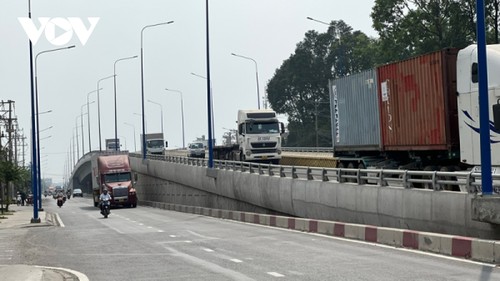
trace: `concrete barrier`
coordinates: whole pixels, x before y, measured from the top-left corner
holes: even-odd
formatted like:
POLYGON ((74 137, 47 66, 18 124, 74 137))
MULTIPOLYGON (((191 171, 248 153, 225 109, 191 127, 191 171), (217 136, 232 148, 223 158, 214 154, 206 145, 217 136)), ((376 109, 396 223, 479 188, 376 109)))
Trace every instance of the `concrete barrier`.
MULTIPOLYGON (((167 204, 160 207, 181 212, 192 213, 196 213, 217 218, 238 221, 253 224, 257 224, 305 232, 309 232, 386 245, 396 247, 400 247, 471 260, 494 264, 500 264, 500 241, 479 239, 460 236, 446 235, 434 233, 405 230, 394 228, 378 227, 370 225, 350 224, 332 221, 305 219, 256 213, 204 208, 171 204, 167 204)), ((144 206, 157 206, 152 202, 142 202, 144 206)))

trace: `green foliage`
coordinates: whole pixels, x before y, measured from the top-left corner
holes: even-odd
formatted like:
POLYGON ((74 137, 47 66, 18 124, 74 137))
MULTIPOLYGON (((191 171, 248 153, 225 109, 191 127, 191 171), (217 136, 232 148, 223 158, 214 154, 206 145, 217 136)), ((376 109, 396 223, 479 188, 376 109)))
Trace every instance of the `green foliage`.
POLYGON ((372 67, 377 61, 378 46, 375 39, 370 38, 360 31, 353 31, 351 27, 342 21, 332 21, 326 33, 318 33, 314 31, 310 31, 305 34, 305 39, 297 44, 295 52, 276 71, 274 76, 268 83, 267 88, 268 98, 272 108, 279 113, 288 115, 288 126, 289 134, 285 146, 331 146, 331 125, 328 80, 334 78, 357 72, 372 67))
MULTIPOLYGON (((381 64, 400 60, 450 47, 463 48, 475 42, 476 34, 476 0, 375 0, 371 15, 374 29, 378 32, 379 38, 375 39, 369 37, 361 31, 355 31, 343 21, 332 21, 324 34, 308 30, 303 40, 297 44, 295 51, 276 71, 267 86, 267 93, 270 105, 276 112, 288 115, 288 137, 284 146, 316 146, 316 135, 320 146, 331 146, 331 124, 328 85, 329 80, 366 70, 381 64)), ((500 0, 486 0, 485 5, 488 43, 495 43, 498 39, 497 25, 499 16, 498 8, 500 0)))

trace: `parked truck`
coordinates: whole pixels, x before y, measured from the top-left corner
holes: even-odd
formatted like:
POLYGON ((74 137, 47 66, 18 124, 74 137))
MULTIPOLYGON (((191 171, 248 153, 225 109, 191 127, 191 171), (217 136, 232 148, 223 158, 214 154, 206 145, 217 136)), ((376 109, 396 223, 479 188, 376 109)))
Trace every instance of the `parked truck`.
MULTIPOLYGON (((330 96, 332 113, 332 135, 334 154, 338 159, 338 167, 363 168, 368 167, 419 170, 432 170, 451 171, 469 169, 480 170, 480 160, 477 45, 471 45, 461 50, 450 48, 396 62, 385 64, 363 72, 329 81, 330 96)), ((500 70, 500 45, 487 45, 487 59, 489 86, 490 119, 493 120, 492 106, 500 99, 500 78, 497 74, 500 70)), ((500 131, 493 126, 494 122, 490 121, 490 135, 492 162, 492 166, 500 166, 500 131)))
POLYGON ((284 124, 277 119, 276 112, 272 110, 265 109, 263 110, 239 110, 237 118, 237 143, 225 143, 224 145, 214 146, 213 151, 214 159, 256 162, 261 162, 278 164, 281 158, 281 136, 284 132, 284 124))
POLYGON ((120 151, 120 140, 118 139, 113 138, 111 139, 107 139, 105 140, 106 150, 109 151, 120 151))
POLYGON ((110 153, 106 155, 100 155, 92 157, 91 161, 92 171, 92 182, 94 206, 97 207, 99 203, 99 197, 103 190, 107 189, 112 198, 111 203, 112 206, 120 206, 137 207, 137 197, 134 185, 136 180, 132 178, 132 173, 128 153, 118 152, 116 153, 110 153))
MULTIPOLYGON (((150 133, 145 135, 146 145, 146 153, 149 154, 160 155, 164 155, 166 147, 168 147, 168 142, 164 140, 164 136, 163 133, 150 133)), ((142 146, 143 138, 141 133, 141 148, 142 146)), ((143 151, 145 150, 140 150, 143 151)))

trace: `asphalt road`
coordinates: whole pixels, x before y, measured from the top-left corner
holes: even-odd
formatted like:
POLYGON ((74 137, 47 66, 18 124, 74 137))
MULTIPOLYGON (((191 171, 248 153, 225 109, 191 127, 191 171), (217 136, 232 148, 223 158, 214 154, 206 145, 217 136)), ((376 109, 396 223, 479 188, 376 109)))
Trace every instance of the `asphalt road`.
MULTIPOLYGON (((20 247, 22 254, 13 258, 11 262, 69 268, 86 274, 90 280, 312 280, 500 280, 500 269, 488 265, 401 249, 330 237, 242 223, 197 215, 144 207, 113 209, 109 218, 104 219, 88 198, 72 198, 61 208, 57 208, 55 200, 44 201, 45 212, 57 213, 62 223, 60 227, 40 227, 16 230, 16 235, 9 247, 20 247)), ((0 242, 3 235, 10 233, 0 231, 0 242)))

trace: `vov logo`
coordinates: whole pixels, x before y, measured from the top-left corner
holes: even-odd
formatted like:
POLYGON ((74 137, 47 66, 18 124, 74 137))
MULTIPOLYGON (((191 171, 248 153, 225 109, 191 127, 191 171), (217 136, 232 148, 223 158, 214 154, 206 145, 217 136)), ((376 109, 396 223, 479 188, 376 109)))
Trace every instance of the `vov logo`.
POLYGON ((19 17, 18 19, 29 38, 33 44, 37 43, 43 32, 47 40, 52 44, 57 46, 66 45, 72 38, 74 33, 76 34, 82 45, 85 45, 96 26, 100 18, 96 17, 91 17, 87 18, 90 25, 88 30, 81 18, 75 17, 62 18, 60 17, 51 18, 47 17, 43 17, 37 18, 40 24, 37 28, 32 19, 25 17, 19 17), (56 29, 63 32, 56 36, 56 29))

